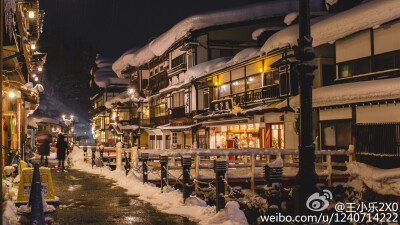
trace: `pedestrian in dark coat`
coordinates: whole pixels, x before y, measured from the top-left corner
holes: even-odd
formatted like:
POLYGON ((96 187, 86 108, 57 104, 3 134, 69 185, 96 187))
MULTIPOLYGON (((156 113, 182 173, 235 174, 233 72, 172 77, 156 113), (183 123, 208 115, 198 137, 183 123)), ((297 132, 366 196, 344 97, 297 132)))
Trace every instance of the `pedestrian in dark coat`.
POLYGON ((41 157, 41 165, 43 165, 43 158, 45 158, 45 161, 44 166, 46 167, 48 166, 48 162, 47 158, 48 154, 49 156, 50 150, 51 137, 49 133, 45 131, 44 131, 40 133, 39 132, 37 140, 38 144, 38 152, 41 157))
POLYGON ((66 141, 65 140, 65 136, 61 134, 59 134, 57 141, 56 148, 57 146, 57 153, 58 165, 59 169, 61 166, 62 170, 63 172, 64 170, 64 163, 66 152, 67 147, 68 149, 68 145, 66 141))

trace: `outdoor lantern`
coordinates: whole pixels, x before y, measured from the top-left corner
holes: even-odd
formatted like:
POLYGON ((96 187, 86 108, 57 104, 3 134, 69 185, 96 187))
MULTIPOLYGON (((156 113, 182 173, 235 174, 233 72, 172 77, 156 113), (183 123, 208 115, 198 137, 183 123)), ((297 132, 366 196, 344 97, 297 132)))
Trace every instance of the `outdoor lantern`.
POLYGON ((34 78, 38 76, 36 74, 32 74, 33 79, 34 78))
POLYGON ((31 19, 35 17, 35 12, 33 11, 29 11, 28 14, 29 18, 31 18, 31 19))
POLYGON ((261 68, 260 67, 259 72, 262 73, 263 69, 261 68))
POLYGON ((40 66, 38 68, 39 73, 40 72, 44 69, 40 66))
POLYGON ((134 93, 134 90, 131 86, 128 90, 128 94, 131 95, 134 93))
POLYGON ((11 91, 10 93, 9 91, 9 97, 12 98, 13 98, 17 95, 15 93, 11 91))
POLYGON ((33 42, 31 45, 31 49, 34 50, 36 49, 36 46, 33 42))
POLYGON ((37 82, 38 81, 38 77, 36 77, 33 79, 37 82))

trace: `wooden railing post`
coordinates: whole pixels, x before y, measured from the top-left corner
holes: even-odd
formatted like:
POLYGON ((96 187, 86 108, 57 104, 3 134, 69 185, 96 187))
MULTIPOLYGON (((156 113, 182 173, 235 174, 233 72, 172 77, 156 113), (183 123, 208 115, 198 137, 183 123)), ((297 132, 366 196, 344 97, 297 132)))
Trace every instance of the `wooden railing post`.
POLYGON ((198 183, 199 175, 199 171, 200 157, 197 152, 194 157, 195 167, 194 176, 197 181, 195 183, 195 192, 198 192, 199 190, 199 181, 198 183))
POLYGON ((224 183, 225 174, 227 170, 227 160, 222 158, 221 158, 214 160, 214 169, 216 176, 216 212, 217 212, 225 207, 225 181, 224 183))
POLYGON ((168 185, 167 179, 168 181, 167 176, 168 159, 168 155, 164 154, 160 154, 160 158, 161 174, 161 193, 163 193, 163 188, 168 185))
POLYGON ((142 152, 141 155, 142 161, 142 165, 143 179, 143 183, 148 183, 148 165, 147 165, 149 157, 149 153, 146 153, 142 152))
POLYGON ((251 165, 250 169, 251 181, 251 189, 254 193, 255 187, 255 163, 254 152, 252 152, 250 160, 251 165))
POLYGON ((183 189, 183 196, 184 202, 185 204, 185 200, 189 197, 191 193, 190 182, 190 171, 192 160, 191 155, 185 155, 183 156, 182 157, 182 166, 183 172, 182 170, 183 178, 183 186, 182 191, 183 189))
POLYGON ((328 176, 328 180, 327 178, 328 183, 328 187, 331 187, 332 185, 332 166, 331 153, 329 150, 328 153, 326 156, 326 161, 328 165, 327 164, 328 176))

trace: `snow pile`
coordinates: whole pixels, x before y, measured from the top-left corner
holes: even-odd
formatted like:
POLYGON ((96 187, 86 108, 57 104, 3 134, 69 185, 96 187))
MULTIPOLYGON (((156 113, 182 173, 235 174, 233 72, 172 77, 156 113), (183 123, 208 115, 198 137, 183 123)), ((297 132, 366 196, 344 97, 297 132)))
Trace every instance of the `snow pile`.
MULTIPOLYGON (((361 180, 364 184, 377 193, 383 195, 391 195, 400 196, 400 168, 390 169, 381 169, 358 162, 351 162, 347 164, 347 171, 350 175, 356 179, 361 180)), ((359 188, 361 186, 358 184, 359 188)))
POLYGON ((299 15, 299 12, 292 12, 288 14, 287 14, 284 19, 284 23, 289 26, 290 25, 292 24, 294 20, 296 20, 299 15))
POLYGON ((259 28, 254 31, 253 30, 252 37, 253 40, 257 40, 259 36, 265 32, 266 31, 277 31, 282 29, 284 27, 262 27, 264 28, 259 28))
POLYGON ((189 82, 195 79, 201 78, 203 76, 211 73, 219 69, 224 67, 228 61, 229 61, 233 58, 231 57, 223 57, 208 61, 207 61, 192 67, 187 70, 185 74, 185 82, 189 82))
MULTIPOLYGON (((396 19, 400 17, 400 0, 383 0, 385 1, 376 0, 362 4, 343 12, 337 14, 333 16, 323 17, 319 17, 312 20, 311 35, 313 38, 313 47, 328 43, 333 43, 337 40, 362 30, 377 27, 382 24, 396 19)), ((297 45, 298 31, 298 24, 296 24, 272 35, 266 42, 261 50, 267 53, 275 49, 279 49, 288 45, 297 45)), ((328 2, 329 4, 334 2, 333 0, 328 2)))
POLYGON ((195 196, 191 196, 187 198, 185 202, 185 205, 196 206, 207 207, 207 203, 203 200, 195 196))
POLYGON ((3 224, 15 225, 20 224, 19 222, 19 218, 17 214, 17 209, 15 206, 13 201, 5 201, 3 204, 3 210, 4 208, 3 217, 3 224))
MULTIPOLYGON (((393 78, 389 79, 384 79, 380 80, 366 81, 351 83, 340 84, 322 87, 313 89, 313 107, 319 107, 333 105, 338 105, 362 102, 380 100, 400 98, 400 78, 393 78)), ((298 94, 297 96, 290 98, 290 106, 295 109, 300 107, 300 102, 298 94)), ((286 102, 282 102, 275 107, 282 108, 286 106, 286 102)))
POLYGON ((272 168, 281 167, 285 166, 284 165, 284 162, 281 156, 279 155, 277 159, 270 163, 268 163, 268 166, 272 168))
POLYGON ((98 69, 95 71, 94 76, 94 80, 96 84, 100 87, 104 88, 110 84, 129 84, 129 79, 121 79, 117 77, 117 76, 112 69, 112 66, 115 60, 116 59, 102 57, 99 53, 96 57, 95 63, 97 64, 98 69))
MULTIPOLYGON (((138 102, 140 101, 145 102, 148 100, 142 97, 136 98, 133 96, 129 95, 127 91, 125 91, 117 95, 111 99, 105 102, 104 106, 109 109, 112 108, 112 105, 118 103, 123 103, 121 104, 132 101, 133 102, 138 102)), ((123 80, 128 80, 129 82, 129 79, 125 79, 123 80)))
POLYGON ((233 201, 229 201, 226 205, 224 209, 219 211, 215 216, 210 219, 208 224, 212 224, 231 225, 244 225, 248 224, 247 220, 244 213, 240 210, 239 205, 237 202, 233 201))
POLYGON ((123 78, 122 74, 121 72, 129 65, 127 61, 125 59, 126 56, 134 53, 140 49, 140 47, 136 47, 127 51, 121 56, 112 64, 112 68, 115 73, 116 73, 118 77, 123 78))
POLYGON ((179 215, 188 217, 200 223, 198 224, 216 224, 216 223, 229 225, 230 224, 247 224, 247 222, 243 212, 240 211, 238 203, 234 202, 228 202, 226 209, 221 211, 217 214, 215 212, 215 206, 205 206, 199 201, 195 200, 191 197, 189 201, 194 204, 184 204, 183 201, 181 192, 170 187, 166 189, 164 193, 161 193, 161 190, 150 183, 148 184, 143 184, 141 180, 137 179, 134 173, 132 172, 126 176, 124 171, 110 171, 108 167, 96 168, 92 169, 90 164, 84 162, 83 155, 83 150, 75 146, 74 149, 69 156, 69 159, 72 163, 73 168, 90 173, 105 176, 106 178, 115 180, 118 186, 125 188, 130 195, 138 195, 139 199, 150 203, 157 208, 156 209, 166 213, 179 215))
MULTIPOLYGON (((114 71, 120 76, 122 70, 128 65, 135 66, 140 66, 150 61, 155 56, 161 56, 176 42, 189 35, 193 31, 210 27, 241 22, 259 20, 287 14, 294 11, 298 11, 298 0, 281 0, 279 1, 273 1, 258 3, 231 9, 228 9, 205 13, 191 16, 181 21, 152 41, 144 47, 138 50, 130 50, 130 53, 125 53, 124 56, 119 58, 113 66, 114 71)), ((322 11, 322 0, 311 0, 310 6, 312 11, 322 11)))

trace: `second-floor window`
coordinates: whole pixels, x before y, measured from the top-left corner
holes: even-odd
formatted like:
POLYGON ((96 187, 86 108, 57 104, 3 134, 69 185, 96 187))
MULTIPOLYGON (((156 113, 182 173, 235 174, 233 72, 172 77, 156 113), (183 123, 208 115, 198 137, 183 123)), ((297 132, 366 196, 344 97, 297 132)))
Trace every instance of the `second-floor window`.
POLYGON ((182 107, 184 106, 184 92, 182 91, 180 92, 174 93, 172 96, 172 106, 173 108, 182 107))
POLYGON ((185 54, 183 54, 175 58, 171 61, 171 67, 173 68, 185 63, 186 62, 185 58, 186 60, 185 54))

